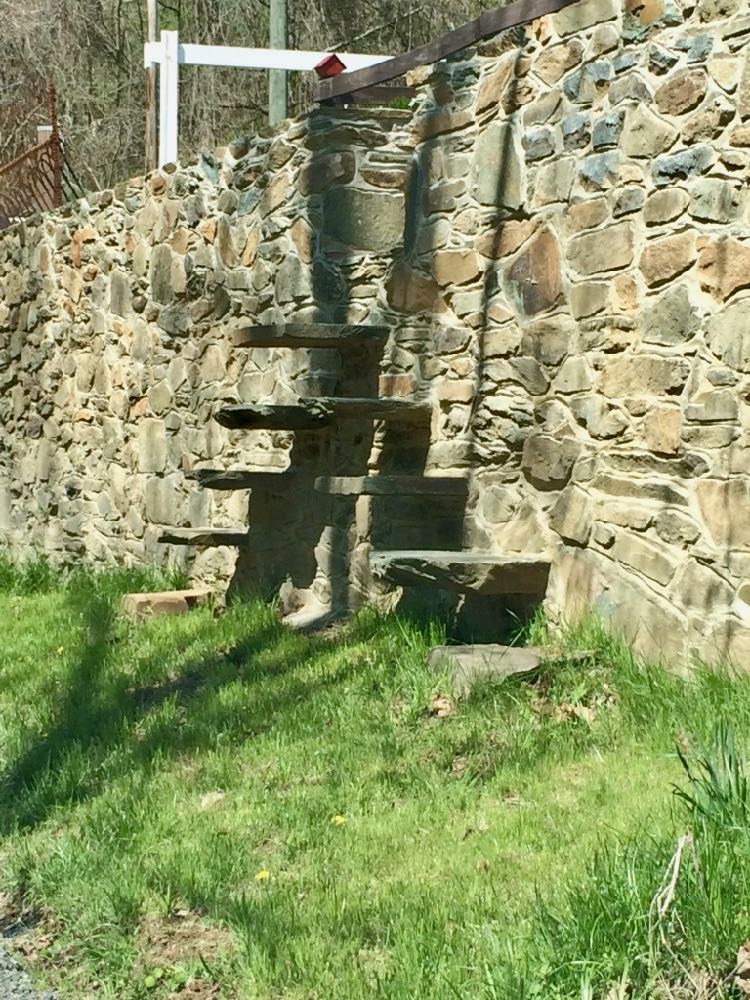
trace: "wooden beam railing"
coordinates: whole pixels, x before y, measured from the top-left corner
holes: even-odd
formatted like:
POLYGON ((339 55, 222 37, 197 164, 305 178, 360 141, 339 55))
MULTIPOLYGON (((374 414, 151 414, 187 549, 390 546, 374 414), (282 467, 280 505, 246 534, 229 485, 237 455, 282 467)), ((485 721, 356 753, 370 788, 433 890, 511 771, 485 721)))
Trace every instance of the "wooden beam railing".
POLYGON ((316 101, 323 102, 355 94, 362 89, 377 86, 402 76, 409 71, 423 65, 429 65, 504 30, 524 24, 567 7, 578 0, 517 0, 507 6, 483 12, 479 17, 449 32, 438 39, 388 60, 374 65, 320 81, 316 89, 316 101))

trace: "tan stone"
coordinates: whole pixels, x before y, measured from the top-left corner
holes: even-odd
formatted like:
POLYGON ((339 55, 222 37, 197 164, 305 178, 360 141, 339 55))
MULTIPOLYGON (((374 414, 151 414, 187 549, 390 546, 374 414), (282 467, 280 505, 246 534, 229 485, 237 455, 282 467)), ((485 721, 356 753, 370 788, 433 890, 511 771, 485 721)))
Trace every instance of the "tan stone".
POLYGON ((212 596, 209 590, 200 589, 177 591, 127 594, 122 597, 121 606, 123 614, 133 618, 155 617, 166 615, 185 614, 191 609, 208 603, 212 596))
POLYGON ((560 158, 556 157, 541 166, 537 170, 533 185, 532 207, 536 209, 555 203, 568 201, 577 173, 578 162, 574 156, 560 158))
POLYGON ((400 261, 394 266, 387 284, 388 303, 396 310, 409 313, 416 313, 427 311, 444 312, 447 307, 441 295, 440 288, 432 278, 424 275, 410 267, 405 261, 400 261))
POLYGON ((550 512, 550 525, 565 541, 585 545, 591 533, 593 504, 589 495, 586 491, 576 484, 571 484, 563 490, 550 512))
POLYGON ((643 215, 646 222, 659 224, 674 220, 684 213, 689 203, 689 196, 687 192, 679 188, 671 188, 653 192, 647 198, 644 208, 643 215))
POLYGON ((689 365, 684 359, 640 354, 629 355, 608 359, 602 371, 600 387, 603 394, 609 397, 617 397, 651 395, 661 395, 682 389, 689 375, 689 365))
POLYGON ((504 93, 513 72, 515 55, 509 53, 493 68, 492 72, 484 77, 480 85, 475 107, 477 114, 481 114, 491 107, 497 107, 504 93))
POLYGON ((736 127, 730 135, 730 142, 733 146, 742 147, 740 148, 750 147, 750 125, 736 127))
POLYGON ((745 120, 750 117, 750 57, 745 44, 744 66, 738 88, 737 93, 737 111, 741 119, 745 120))
POLYGON ((576 33, 601 22, 616 19, 620 13, 620 5, 618 0, 580 0, 580 2, 571 5, 554 14, 552 18, 555 29, 561 36, 576 33))
POLYGON ((698 275, 702 287, 711 292, 716 299, 724 301, 740 289, 750 287, 750 244, 741 242, 730 237, 723 237, 710 243, 700 252, 698 275))
POLYGON ((615 302, 622 312, 637 312, 640 307, 640 291, 639 286, 634 277, 629 274, 619 274, 614 278, 612 283, 615 297, 615 302))
POLYGON ((507 271, 506 283, 510 295, 514 298, 525 315, 532 316, 549 309, 561 299, 563 292, 559 243, 553 231, 549 228, 544 228, 534 236, 527 247, 516 259, 507 271))
POLYGON ((681 445, 682 413, 678 407, 655 407, 647 412, 644 418, 644 433, 647 447, 652 451, 660 454, 673 455, 680 451, 681 445))
POLYGON ((473 401, 477 391, 477 387, 473 380, 449 379, 444 379, 437 385, 437 399, 443 402, 458 403, 469 403, 473 401))
POLYGON ((597 197, 569 205, 565 218, 566 229, 571 233, 575 233, 585 230, 595 228, 608 218, 609 210, 607 199, 603 197, 597 197))
POLYGON ((416 391, 417 383, 413 375, 403 373, 395 374, 380 374, 378 381, 378 395, 389 397, 404 397, 412 395, 416 391))
POLYGON ((707 65, 708 71, 712 79, 726 92, 733 93, 736 89, 739 82, 741 70, 741 63, 739 58, 730 54, 721 53, 709 59, 707 65))
POLYGON ((241 257, 241 262, 244 267, 252 267, 255 262, 260 241, 260 231, 259 227, 255 226, 249 231, 241 257))
POLYGON ((405 187, 406 181, 406 171, 404 170, 381 168, 377 169, 372 167, 366 168, 363 167, 360 171, 360 175, 363 181, 377 188, 402 191, 405 187))
POLYGON ((510 220, 498 223, 497 227, 481 236, 475 245, 476 250, 484 256, 493 259, 497 259, 512 254, 527 240, 531 237, 538 227, 536 220, 510 220))
POLYGON ((482 272, 482 263, 479 255, 475 249, 449 249, 438 251, 434 254, 432 266, 433 276, 440 287, 451 285, 460 285, 469 283, 478 279, 482 272))
POLYGON ((631 502, 627 503, 620 501, 607 501, 599 505, 596 516, 604 522, 622 527, 627 527, 637 531, 645 531, 651 524, 653 520, 653 512, 650 507, 631 502))
POLYGON ((750 518, 747 513, 750 508, 750 479, 739 476, 730 480, 721 480, 701 479, 696 484, 696 492, 703 520, 715 545, 724 548, 741 548, 750 546, 750 518))
POLYGON ((628 156, 651 158, 670 149, 676 141, 679 133, 677 129, 659 117, 646 104, 640 104, 628 109, 620 142, 621 147, 628 156))
POLYGON ((674 236, 670 236, 651 242, 641 254, 639 265, 647 285, 653 287, 671 280, 691 267, 696 258, 696 235, 692 230, 674 236))
POLYGON ((708 80, 705 72, 700 69, 686 69, 676 73, 665 82, 655 93, 655 100, 660 112, 665 114, 680 115, 695 108, 703 99, 706 92, 708 80))
POLYGON ((604 310, 609 298, 609 284, 604 282, 584 282, 572 286, 570 290, 570 303, 572 315, 577 319, 588 317, 604 310))
POLYGON ((578 273, 585 275, 601 273, 626 267, 633 261, 633 231, 630 223, 625 222, 575 237, 569 241, 567 250, 569 263, 578 273))
POLYGON ((651 542, 643 538, 628 532, 623 532, 618 537, 613 549, 613 557, 618 561, 631 567, 648 578, 663 586, 669 583, 675 574, 676 568, 674 561, 671 557, 668 548, 651 542))
POLYGON ((743 372, 750 372, 750 299, 744 298, 728 304, 708 321, 706 339, 708 346, 713 353, 731 367, 743 372))
POLYGON ((578 39, 574 39, 570 42, 545 49, 535 60, 533 70, 543 81, 549 85, 556 83, 567 71, 580 63, 583 53, 583 46, 578 39))

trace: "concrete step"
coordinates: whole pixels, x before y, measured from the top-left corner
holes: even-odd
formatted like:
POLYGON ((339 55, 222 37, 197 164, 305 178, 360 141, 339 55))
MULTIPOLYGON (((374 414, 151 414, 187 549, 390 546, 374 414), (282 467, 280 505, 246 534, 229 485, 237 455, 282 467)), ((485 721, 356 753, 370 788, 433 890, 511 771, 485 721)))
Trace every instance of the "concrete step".
POLYGON ((387 582, 402 586, 427 585, 455 592, 470 592, 488 595, 541 595, 545 593, 551 560, 543 555, 525 556, 515 554, 475 553, 456 551, 421 550, 371 551, 370 563, 374 576, 387 582))
POLYGON ((430 476, 383 475, 379 476, 319 477, 315 481, 315 489, 321 493, 341 495, 366 495, 431 496, 464 497, 468 491, 468 480, 460 477, 430 476))
POLYGON ((246 544, 248 540, 248 533, 235 528, 221 528, 207 527, 205 528, 180 528, 168 529, 163 532, 158 541, 163 544, 203 546, 207 547, 224 546, 240 546, 246 544))
POLYGON ((211 599, 212 595, 210 591, 202 589, 192 589, 163 592, 157 592, 135 593, 123 595, 121 602, 121 607, 124 614, 135 618, 154 617, 164 615, 184 614, 194 607, 204 605, 211 599))
POLYGON ((276 347, 291 348, 333 348, 338 349, 368 343, 373 343, 386 339, 390 331, 387 326, 308 323, 296 323, 280 324, 236 327, 232 334, 232 342, 235 347, 246 348, 276 347))
POLYGON ((274 493, 283 494, 300 479, 298 474, 287 472, 257 472, 246 470, 231 470, 199 469, 186 473, 186 478, 194 480, 203 488, 219 490, 256 490, 274 493))
POLYGON ((304 430, 322 429, 341 419, 382 420, 397 420, 403 422, 422 422, 430 419, 432 404, 426 401, 415 401, 398 397, 320 397, 300 400, 292 404, 235 404, 223 407, 216 416, 217 421, 223 426, 233 429, 304 430))

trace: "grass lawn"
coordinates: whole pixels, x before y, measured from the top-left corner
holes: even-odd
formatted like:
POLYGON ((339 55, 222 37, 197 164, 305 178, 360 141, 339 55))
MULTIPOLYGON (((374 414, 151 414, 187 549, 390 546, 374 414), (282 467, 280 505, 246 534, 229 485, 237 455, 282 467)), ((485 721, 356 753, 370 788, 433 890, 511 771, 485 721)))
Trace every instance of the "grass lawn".
POLYGON ((689 683, 638 662, 594 623, 565 637, 568 647, 592 650, 585 662, 563 661, 530 681, 517 679, 455 703, 446 680, 425 672, 425 653, 440 633, 366 611, 343 630, 313 638, 290 633, 261 602, 232 605, 221 618, 202 608, 184 617, 131 624, 117 617, 118 595, 145 583, 127 575, 51 577, 42 571, 12 572, 0 570, 0 926, 20 920, 32 929, 18 937, 38 977, 70 998, 214 997, 298 1000, 558 998, 611 997, 697 997, 702 976, 716 996, 732 996, 731 973, 737 949, 750 934, 750 839, 743 757, 732 757, 731 733, 750 732, 750 682, 703 672, 689 683), (700 746, 711 741, 719 719, 726 723, 713 757, 700 764, 700 746), (651 905, 677 867, 673 897, 651 905), (694 776, 689 784, 675 747, 687 753, 694 776), (672 783, 688 788, 693 801, 676 800, 672 783), (689 833, 678 862, 668 869, 681 835, 689 833))

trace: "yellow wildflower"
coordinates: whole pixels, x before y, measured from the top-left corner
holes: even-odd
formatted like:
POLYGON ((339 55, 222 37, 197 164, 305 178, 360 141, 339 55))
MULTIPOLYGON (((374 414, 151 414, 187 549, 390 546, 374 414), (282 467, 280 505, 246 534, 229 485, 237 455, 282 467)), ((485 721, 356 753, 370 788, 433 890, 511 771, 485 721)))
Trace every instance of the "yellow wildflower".
POLYGON ((64 652, 64 646, 62 645, 58 647, 56 651, 57 655, 62 655, 64 652))
POLYGON ((333 825, 340 826, 344 825, 346 822, 346 818, 342 815, 336 815, 331 818, 331 822, 333 825))
POLYGON ((262 882, 268 881, 270 877, 270 871, 267 869, 262 869, 257 872, 255 877, 257 881, 262 882))

